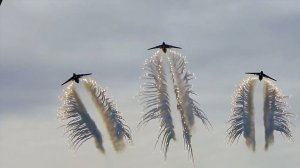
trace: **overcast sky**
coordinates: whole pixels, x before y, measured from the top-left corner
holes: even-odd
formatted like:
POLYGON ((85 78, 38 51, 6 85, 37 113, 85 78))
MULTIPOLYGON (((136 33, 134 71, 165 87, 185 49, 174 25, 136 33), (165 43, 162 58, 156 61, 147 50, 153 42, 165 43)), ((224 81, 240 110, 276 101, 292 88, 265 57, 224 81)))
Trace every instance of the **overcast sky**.
POLYGON ((290 112, 299 115, 300 85, 300 0, 187 0, 182 2, 154 0, 149 1, 129 0, 3 0, 0 11, 0 168, 26 167, 30 168, 103 167, 117 168, 122 167, 128 168, 137 167, 154 168, 193 167, 192 161, 188 159, 187 153, 183 148, 182 133, 179 114, 174 103, 172 107, 172 114, 174 118, 177 141, 171 143, 166 162, 161 152, 154 147, 159 130, 158 121, 150 122, 145 128, 137 129, 136 126, 142 115, 142 108, 136 97, 142 82, 139 78, 143 73, 142 68, 145 59, 155 53, 146 49, 164 42, 184 48, 180 52, 187 56, 189 70, 195 73, 196 79, 191 81, 194 91, 198 93, 197 100, 215 128, 207 131, 198 120, 192 140, 195 162, 195 167, 230 167, 234 168, 267 167, 279 168, 286 167, 296 167, 300 165, 300 124, 296 117, 293 121, 294 142, 288 142, 281 134, 275 133, 275 142, 266 153, 264 149, 264 141, 262 89, 262 82, 258 82, 254 98, 255 106, 257 151, 254 153, 247 149, 243 138, 231 146, 227 144, 225 131, 229 127, 226 123, 230 115, 231 99, 235 88, 246 76, 243 72, 263 70, 267 74, 278 80, 277 85, 285 95, 289 95, 290 112), (126 150, 120 154, 113 151, 100 118, 81 85, 77 85, 78 91, 86 103, 86 107, 104 135, 104 145, 108 152, 104 155, 97 151, 92 140, 86 141, 76 153, 69 149, 62 129, 57 128, 62 124, 57 119, 57 111, 61 104, 58 97, 62 95, 64 87, 59 85, 74 73, 93 73, 93 78, 105 88, 108 88, 109 95, 114 99, 132 131, 134 144, 128 146, 126 150))

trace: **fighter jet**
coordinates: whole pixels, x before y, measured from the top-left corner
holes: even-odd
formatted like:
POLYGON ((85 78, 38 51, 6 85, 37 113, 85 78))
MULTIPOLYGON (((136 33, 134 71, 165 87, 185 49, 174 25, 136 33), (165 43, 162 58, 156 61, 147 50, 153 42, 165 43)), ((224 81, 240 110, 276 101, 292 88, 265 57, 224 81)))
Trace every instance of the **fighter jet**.
POLYGON ((74 80, 76 83, 79 83, 79 78, 83 77, 84 76, 90 75, 93 73, 83 74, 77 74, 73 73, 73 76, 67 80, 67 81, 60 85, 63 85, 69 82, 70 81, 74 80))
POLYGON ((148 50, 155 49, 162 49, 162 50, 165 54, 167 52, 167 48, 173 48, 182 49, 182 48, 170 45, 169 45, 164 42, 162 44, 148 49, 148 50))
POLYGON ((263 78, 264 77, 268 78, 272 80, 276 81, 276 80, 267 75, 263 73, 263 71, 259 72, 248 72, 245 74, 251 74, 259 76, 259 78, 260 82, 263 78))

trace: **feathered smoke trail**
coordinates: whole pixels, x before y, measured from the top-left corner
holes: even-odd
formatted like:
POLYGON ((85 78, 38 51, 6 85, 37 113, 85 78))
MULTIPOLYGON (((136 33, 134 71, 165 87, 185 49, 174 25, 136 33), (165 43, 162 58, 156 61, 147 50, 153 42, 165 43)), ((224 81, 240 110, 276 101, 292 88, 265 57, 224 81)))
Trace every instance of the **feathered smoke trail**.
POLYGON ((193 160, 193 155, 191 143, 191 130, 194 124, 194 116, 195 116, 201 119, 203 124, 207 127, 210 123, 207 118, 203 111, 198 107, 199 105, 195 100, 190 97, 191 93, 192 94, 196 95, 196 93, 191 90, 191 86, 189 83, 190 80, 194 78, 192 74, 186 70, 186 62, 185 57, 184 57, 180 54, 174 51, 170 50, 169 51, 168 59, 170 64, 173 83, 174 85, 174 91, 176 96, 177 104, 177 108, 180 112, 181 116, 183 131, 183 136, 185 143, 185 147, 189 152, 189 154, 192 158, 193 160))
POLYGON ((246 145, 254 151, 255 151, 255 135, 254 114, 254 110, 253 99, 254 89, 257 79, 252 77, 249 77, 249 78, 245 80, 241 83, 237 89, 234 94, 232 105, 232 113, 230 117, 229 122, 230 126, 228 130, 228 137, 230 142, 232 143, 241 136, 242 132, 244 134, 243 135, 246 140, 246 145))
POLYGON ((265 150, 267 150, 270 144, 271 145, 274 141, 274 134, 273 136, 274 130, 278 131, 284 135, 289 139, 292 139, 292 134, 290 128, 290 119, 293 115, 294 114, 287 112, 288 105, 286 101, 287 97, 283 95, 279 88, 275 86, 272 82, 265 80, 264 83, 264 115, 265 137, 265 150))
POLYGON ((103 144, 101 133, 98 130, 96 125, 87 112, 78 94, 75 89, 74 85, 72 82, 67 88, 64 92, 64 94, 62 98, 63 102, 62 108, 61 106, 58 113, 58 118, 63 121, 67 120, 69 122, 63 126, 65 126, 65 134, 68 134, 69 140, 71 145, 74 149, 78 149, 84 142, 93 137, 94 137, 96 146, 103 154, 105 151, 102 144, 103 144))
POLYGON ((144 106, 144 111, 146 111, 140 124, 147 124, 150 120, 157 119, 161 119, 160 128, 160 132, 157 141, 157 143, 162 135, 162 140, 161 147, 164 153, 165 158, 167 157, 167 153, 169 145, 171 139, 176 140, 175 135, 173 123, 171 114, 168 91, 167 90, 167 84, 166 75, 164 70, 163 61, 161 55, 162 55, 161 51, 157 51, 150 59, 145 61, 144 69, 145 73, 143 79, 147 81, 142 86, 142 90, 140 95, 141 97, 141 101, 144 106))
POLYGON ((132 140, 129 128, 125 123, 124 119, 122 117, 120 112, 116 109, 115 105, 110 98, 108 98, 106 94, 106 90, 101 88, 100 87, 94 80, 90 79, 84 79, 83 82, 86 89, 90 95, 94 103, 102 117, 109 134, 110 138, 115 150, 119 151, 123 150, 125 146, 124 139, 127 139, 130 143, 132 140))

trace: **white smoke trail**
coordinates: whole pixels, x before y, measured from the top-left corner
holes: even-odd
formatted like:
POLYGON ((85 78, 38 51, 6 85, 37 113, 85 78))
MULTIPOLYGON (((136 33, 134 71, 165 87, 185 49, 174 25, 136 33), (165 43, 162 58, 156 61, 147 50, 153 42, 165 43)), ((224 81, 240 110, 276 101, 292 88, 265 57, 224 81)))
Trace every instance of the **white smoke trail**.
POLYGON ((206 116, 202 110, 198 107, 199 105, 196 101, 191 98, 190 95, 192 94, 196 95, 196 93, 191 90, 191 86, 189 83, 190 80, 194 78, 192 74, 186 70, 186 62, 185 57, 184 57, 180 54, 172 50, 168 50, 169 52, 168 58, 170 65, 171 69, 170 69, 174 86, 174 91, 176 96, 177 104, 177 108, 180 112, 181 116, 183 131, 183 135, 185 143, 185 147, 189 152, 189 154, 192 158, 193 160, 193 155, 191 143, 191 134, 190 132, 194 124, 194 116, 195 116, 201 119, 203 124, 207 127, 210 124, 206 116))
POLYGON ((64 94, 62 98, 63 103, 62 107, 60 107, 58 114, 58 118, 63 121, 67 120, 69 122, 63 126, 65 126, 65 133, 68 134, 69 140, 71 145, 74 149, 78 149, 84 142, 93 137, 94 137, 97 149, 98 148, 103 154, 105 151, 102 144, 103 144, 101 133, 98 130, 96 125, 87 112, 79 96, 76 91, 73 83, 71 83, 64 92, 64 94))
POLYGON ((243 135, 246 140, 246 145, 254 151, 255 151, 255 133, 254 114, 254 110, 253 99, 254 89, 257 79, 252 77, 249 77, 249 78, 243 81, 236 90, 234 94, 232 105, 232 113, 229 120, 230 127, 228 129, 228 136, 229 142, 233 143, 234 141, 240 137, 243 132, 243 135))
POLYGON ((154 119, 161 119, 160 128, 160 132, 157 141, 157 143, 162 135, 162 140, 161 147, 164 153, 165 158, 167 157, 167 153, 169 145, 171 139, 176 140, 175 135, 173 123, 171 114, 168 91, 167 90, 167 84, 166 75, 164 69, 162 57, 161 58, 162 52, 158 50, 150 59, 145 61, 144 68, 145 73, 143 79, 147 81, 142 86, 142 90, 140 94, 141 101, 144 106, 144 111, 146 111, 140 124, 140 125, 145 124, 154 119))
POLYGON ((94 80, 90 79, 85 79, 83 80, 82 80, 86 89, 90 95, 94 103, 102 117, 109 134, 110 138, 115 150, 119 151, 123 150, 125 146, 124 139, 127 139, 130 143, 132 140, 131 135, 129 129, 121 115, 121 113, 116 109, 115 105, 110 98, 108 98, 106 94, 106 90, 101 88, 94 80))
POLYGON ((293 115, 293 114, 287 111, 288 105, 286 100, 286 96, 284 96, 277 86, 271 82, 265 79, 264 84, 264 115, 265 137, 265 150, 267 150, 270 144, 271 145, 274 141, 274 130, 278 131, 284 135, 289 139, 292 139, 292 134, 290 128, 290 123, 291 125, 290 119, 293 115))

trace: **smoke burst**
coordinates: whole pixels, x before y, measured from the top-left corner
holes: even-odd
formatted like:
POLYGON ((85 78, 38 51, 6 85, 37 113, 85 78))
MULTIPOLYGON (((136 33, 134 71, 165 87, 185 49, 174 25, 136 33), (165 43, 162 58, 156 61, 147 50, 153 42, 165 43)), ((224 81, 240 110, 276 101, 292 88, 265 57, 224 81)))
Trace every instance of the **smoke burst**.
POLYGON ((254 89, 257 79, 252 77, 249 77, 249 78, 245 80, 239 85, 234 94, 232 104, 232 113, 228 122, 229 122, 230 126, 227 131, 228 135, 227 136, 229 140, 229 142, 233 143, 236 139, 238 140, 242 133, 246 141, 246 145, 255 152, 255 133, 254 114, 254 110, 253 99, 254 89))
POLYGON ((96 125, 87 112, 87 111, 82 102, 77 92, 76 91, 73 83, 71 83, 64 92, 64 94, 62 97, 63 104, 60 108, 58 114, 58 118, 63 121, 68 121, 66 125, 62 125, 65 126, 65 134, 68 134, 70 144, 74 149, 78 149, 83 143, 93 137, 94 137, 96 146, 103 154, 105 151, 102 144, 103 144, 102 138, 101 134, 96 125))
POLYGON ((140 124, 140 125, 145 124, 154 119, 161 119, 160 126, 160 131, 156 144, 162 136, 161 147, 164 153, 165 158, 167 157, 167 153, 169 145, 171 139, 176 140, 175 135, 173 121, 171 116, 171 112, 170 107, 166 76, 160 51, 157 51, 150 59, 145 61, 144 69, 145 73, 143 79, 147 82, 142 85, 143 88, 141 92, 141 101, 144 106, 144 111, 146 111, 140 124))
POLYGON ((94 80, 90 79, 84 79, 83 82, 86 89, 90 95, 92 100, 97 108, 104 122, 115 150, 119 151, 123 150, 125 146, 124 139, 127 139, 130 143, 132 140, 131 135, 129 129, 121 115, 121 113, 116 109, 115 105, 110 98, 108 98, 106 94, 106 90, 101 88, 94 80))
POLYGON ((146 60, 144 67, 145 72, 143 78, 147 82, 142 85, 141 97, 141 101, 144 106, 144 111, 146 111, 140 124, 145 124, 154 119, 161 119, 160 130, 158 141, 162 135, 162 147, 166 158, 170 140, 175 139, 175 135, 173 121, 171 115, 168 90, 167 87, 168 83, 166 78, 165 67, 170 68, 174 90, 177 102, 177 108, 180 113, 183 130, 184 146, 193 161, 193 156, 191 140, 191 130, 195 122, 195 116, 201 119, 203 124, 206 126, 210 125, 209 121, 202 110, 198 106, 200 105, 195 100, 191 98, 191 95, 196 93, 191 90, 189 82, 194 76, 186 70, 186 64, 185 57, 181 56, 181 54, 169 49, 166 54, 158 50, 151 58, 146 60), (168 64, 164 63, 163 56, 167 56, 168 64))
POLYGON ((197 94, 191 90, 191 86, 188 82, 194 78, 192 74, 186 70, 186 59, 180 54, 174 51, 170 50, 169 51, 168 59, 170 64, 170 70, 172 75, 172 79, 174 87, 174 90, 177 102, 177 108, 181 115, 181 118, 183 130, 183 136, 185 143, 185 147, 188 151, 193 160, 193 155, 191 141, 191 130, 194 125, 194 116, 200 118, 202 122, 205 126, 210 125, 209 121, 202 110, 198 107, 199 105, 195 100, 191 98, 191 94, 197 94))
POLYGON ((266 151, 269 147, 274 141, 274 130, 278 131, 288 138, 288 139, 292 139, 292 134, 290 128, 290 118, 294 115, 286 110, 289 108, 286 99, 288 98, 282 94, 282 93, 276 85, 271 82, 265 79, 264 84, 264 115, 265 137, 265 149, 266 151))

